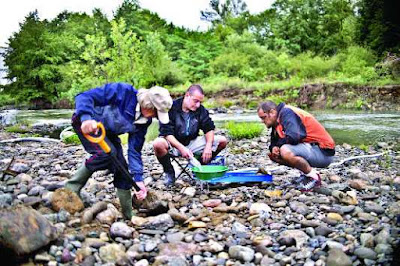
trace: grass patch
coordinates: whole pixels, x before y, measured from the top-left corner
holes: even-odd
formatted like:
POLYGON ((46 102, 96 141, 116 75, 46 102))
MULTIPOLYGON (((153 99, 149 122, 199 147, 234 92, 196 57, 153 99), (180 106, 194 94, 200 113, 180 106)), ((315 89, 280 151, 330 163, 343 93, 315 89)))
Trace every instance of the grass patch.
POLYGON ((264 129, 264 125, 260 123, 255 122, 249 123, 239 123, 231 121, 227 122, 224 126, 228 131, 228 133, 232 139, 251 139, 257 137, 259 137, 262 133, 264 129))
POLYGON ((62 141, 67 144, 78 145, 82 144, 81 143, 81 142, 77 134, 72 134, 72 135, 65 137, 62 141))
POLYGON ((31 126, 28 125, 24 123, 21 123, 7 127, 5 127, 5 131, 11 133, 23 133, 21 134, 29 133, 31 130, 31 126))

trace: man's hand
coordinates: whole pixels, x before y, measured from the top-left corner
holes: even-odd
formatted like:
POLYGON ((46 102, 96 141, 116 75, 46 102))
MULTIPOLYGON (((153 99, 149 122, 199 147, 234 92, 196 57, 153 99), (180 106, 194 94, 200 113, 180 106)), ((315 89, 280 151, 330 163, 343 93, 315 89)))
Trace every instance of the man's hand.
POLYGON ((186 147, 183 146, 180 150, 179 150, 182 156, 183 157, 187 159, 189 159, 193 157, 193 153, 186 147))
POLYGON ((147 189, 144 183, 145 182, 136 182, 136 183, 139 187, 141 190, 137 192, 135 192, 136 197, 140 200, 144 200, 146 198, 147 194, 147 189))
POLYGON ((212 156, 212 145, 209 145, 207 143, 202 154, 202 160, 204 163, 208 163, 210 160, 212 156))
POLYGON ((97 122, 94 120, 87 120, 82 123, 81 128, 83 134, 88 134, 93 133, 97 134, 98 133, 97 122))
POLYGON ((268 154, 268 156, 269 156, 271 160, 276 161, 280 159, 280 151, 279 147, 275 146, 274 148, 273 146, 271 153, 268 154))

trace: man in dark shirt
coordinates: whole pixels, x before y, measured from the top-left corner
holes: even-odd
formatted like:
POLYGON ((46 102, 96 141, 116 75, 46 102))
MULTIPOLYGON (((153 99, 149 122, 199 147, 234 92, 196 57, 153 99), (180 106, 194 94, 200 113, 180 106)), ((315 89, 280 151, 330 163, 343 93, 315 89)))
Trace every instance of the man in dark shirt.
POLYGON ((215 136, 214 133, 215 126, 209 115, 208 111, 201 105, 204 99, 204 93, 201 85, 191 85, 186 92, 183 98, 175 100, 169 114, 169 123, 164 125, 160 124, 160 137, 155 140, 153 145, 155 154, 162 165, 165 173, 165 186, 172 186, 175 181, 175 173, 170 160, 170 155, 177 156, 181 156, 190 160, 196 154, 202 155, 200 160, 201 164, 210 162, 218 153, 226 147, 227 143, 227 139, 223 136, 215 136), (200 129, 204 132, 204 136, 199 136, 200 129))

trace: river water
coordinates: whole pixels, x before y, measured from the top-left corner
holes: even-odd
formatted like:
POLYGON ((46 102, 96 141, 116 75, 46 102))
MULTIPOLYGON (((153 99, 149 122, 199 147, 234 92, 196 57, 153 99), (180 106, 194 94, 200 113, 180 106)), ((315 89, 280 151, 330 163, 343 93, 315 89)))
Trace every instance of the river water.
MULTIPOLYGON (((312 111, 313 115, 324 125, 338 144, 347 143, 353 145, 362 145, 360 144, 370 145, 380 141, 391 141, 400 139, 400 113, 383 112, 375 113, 358 112, 352 111, 341 112, 334 110, 326 111, 312 111)), ((61 110, 22 110, 17 112, 17 122, 26 122, 30 124, 52 123, 62 125, 69 125, 73 110, 61 110)), ((223 114, 211 115, 217 126, 222 126, 226 121, 247 122, 258 122, 260 121, 255 111, 252 113, 223 114)))

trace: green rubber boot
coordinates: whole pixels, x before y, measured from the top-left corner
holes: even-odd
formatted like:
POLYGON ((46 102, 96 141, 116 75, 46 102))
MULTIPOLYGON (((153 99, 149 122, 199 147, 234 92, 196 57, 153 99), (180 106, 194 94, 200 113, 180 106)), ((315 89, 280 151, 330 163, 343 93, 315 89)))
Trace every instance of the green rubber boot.
POLYGON ((64 187, 74 192, 80 197, 80 191, 84 186, 93 173, 87 169, 85 165, 83 165, 79 168, 78 168, 74 176, 69 180, 67 182, 64 187))
POLYGON ((130 190, 125 190, 117 188, 117 195, 119 199, 122 211, 122 213, 125 219, 127 219, 131 220, 131 219, 134 214, 134 213, 132 209, 132 195, 130 190))

